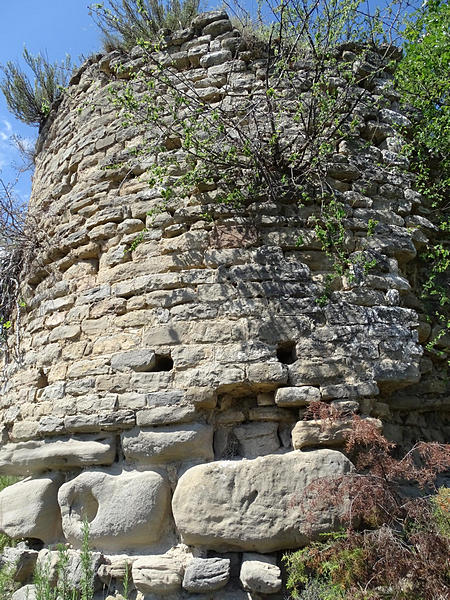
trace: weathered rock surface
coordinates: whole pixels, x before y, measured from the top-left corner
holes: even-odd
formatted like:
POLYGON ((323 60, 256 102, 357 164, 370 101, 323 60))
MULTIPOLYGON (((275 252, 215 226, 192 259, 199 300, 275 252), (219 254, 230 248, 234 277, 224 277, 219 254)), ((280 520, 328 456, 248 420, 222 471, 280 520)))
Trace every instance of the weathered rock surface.
POLYGON ((45 471, 50 468, 56 470, 70 469, 93 465, 110 465, 115 459, 115 441, 112 435, 100 434, 95 436, 81 436, 77 438, 59 438, 42 441, 34 441, 20 442, 16 444, 7 444, 0 448, 0 473, 18 475, 45 471))
POLYGON ((209 426, 198 424, 154 428, 148 430, 142 429, 135 429, 122 434, 122 443, 125 456, 128 460, 143 463, 157 463, 197 459, 211 460, 214 456, 212 445, 213 428, 209 426))
POLYGON ((11 600, 37 600, 37 592, 35 584, 29 584, 22 587, 11 595, 11 600))
POLYGON ((133 582, 137 590, 146 594, 160 594, 165 595, 181 589, 185 565, 190 557, 186 547, 175 547, 164 555, 153 555, 137 559, 133 562, 132 571, 133 582))
MULTIPOLYGON (((191 548, 192 555, 209 559, 222 549, 267 552, 304 543, 310 521, 315 533, 337 525, 340 507, 319 509, 302 496, 307 482, 350 468, 340 453, 287 451, 340 446, 352 414, 383 419, 384 432, 395 442, 448 439, 449 380, 446 362, 423 354, 423 346, 440 332, 427 322, 417 288, 423 266, 414 258, 435 231, 401 150, 407 140, 409 122, 401 112, 399 95, 392 90, 392 50, 370 48, 376 79, 363 77, 349 95, 361 100, 354 113, 360 124, 351 140, 338 142, 327 165, 326 185, 336 191, 343 209, 343 250, 352 275, 333 279, 332 291, 326 288, 334 263, 313 231, 321 209, 318 197, 302 206, 275 195, 259 196, 239 208, 218 201, 223 193, 220 168, 214 177, 170 198, 169 190, 185 189, 184 175, 190 172, 190 157, 175 127, 167 137, 145 121, 126 124, 106 90, 119 94, 129 84, 138 98, 147 93, 148 55, 137 46, 130 53, 114 51, 85 61, 39 133, 30 210, 42 241, 20 288, 26 305, 12 320, 9 356, 18 351, 21 361, 0 362, 5 376, 0 399, 0 473, 25 475, 61 471, 68 480, 62 496, 65 532, 79 546, 81 519, 89 518, 97 546, 114 554, 101 576, 114 578, 120 593, 126 555, 132 562, 140 556, 134 572, 147 600, 160 600, 160 589, 173 589, 165 597, 175 600, 198 597, 180 586, 183 571, 169 561, 167 549, 181 536, 200 546, 191 548), (341 423, 296 422, 309 415, 304 409, 319 398, 343 410, 341 423), (161 169, 161 185, 148 186, 156 160, 161 169), (178 531, 169 515, 167 487, 169 481, 178 531), (234 460, 186 470, 213 459, 213 438, 216 459, 234 460)), ((202 110, 213 114, 217 102, 243 126, 254 99, 263 130, 268 116, 258 98, 264 97, 265 59, 258 45, 250 48, 222 10, 199 15, 187 30, 164 33, 164 43, 151 57, 170 69, 170 77, 181 96, 193 94, 187 105, 175 104, 184 113, 202 101, 202 110)), ((238 581, 241 556, 232 551, 230 580, 225 587, 204 593, 202 600, 257 600, 278 583, 275 568, 261 566, 261 560, 244 560, 242 575, 249 592, 238 581)), ((294 119, 300 89, 307 99, 315 65, 308 59, 300 62, 296 86, 282 85, 284 118, 279 142, 294 155, 303 141, 302 126, 294 119)), ((32 520, 41 510, 44 524, 50 522, 38 501, 40 491, 22 510, 34 512, 28 523, 13 515, 25 501, 11 502, 9 524, 22 532, 49 530, 32 520)), ((174 89, 157 75, 152 81, 164 128, 174 89)), ((366 72, 356 46, 352 52, 337 50, 335 68, 339 71, 341 58, 358 73, 366 72)), ((448 354, 450 345, 445 335, 436 340, 436 350, 448 354)), ((339 94, 348 83, 331 75, 330 84, 339 94)), ((260 126, 250 119, 249 134, 260 126)))
POLYGON ((282 582, 280 569, 276 564, 276 558, 255 553, 244 553, 240 573, 240 580, 244 589, 253 592, 267 594, 272 594, 278 592, 281 588, 282 582))
POLYGON ((37 478, 28 478, 5 488, 0 493, 0 530, 13 539, 28 538, 37 538, 46 543, 56 542, 61 536, 61 518, 57 499, 58 489, 63 480, 57 475, 48 475, 37 478))
POLYGON ((13 580, 19 582, 27 582, 33 574, 38 555, 38 551, 28 548, 22 541, 15 547, 6 547, 0 557, 0 569, 7 566, 13 580))
POLYGON ((321 450, 307 453, 293 452, 282 455, 271 455, 252 460, 236 461, 222 461, 196 466, 188 470, 180 479, 174 494, 172 505, 175 521, 185 543, 221 550, 237 550, 267 552, 301 546, 318 533, 328 531, 338 526, 342 507, 328 506, 326 510, 319 511, 302 496, 309 484, 321 478, 345 474, 352 470, 352 464, 339 451, 321 450))
POLYGON ((278 406, 283 407, 301 407, 306 405, 312 401, 319 401, 321 398, 319 389, 311 386, 305 386, 301 387, 286 387, 278 389, 275 396, 275 401, 278 406))
MULTIPOLYGON (((330 447, 343 445, 348 435, 351 431, 352 423, 351 419, 343 420, 333 420, 323 420, 301 421, 297 423, 292 431, 292 443, 295 450, 301 450, 301 448, 323 446, 330 447)), ((378 429, 382 430, 382 423, 377 419, 369 418, 370 422, 374 424, 378 429)))
POLYGON ((277 434, 278 424, 270 422, 262 422, 260 423, 251 423, 242 425, 235 428, 234 433, 239 442, 239 446, 241 451, 241 455, 248 458, 252 458, 276 452, 280 447, 280 443, 277 434))
POLYGON ((59 491, 58 498, 61 509, 63 529, 66 539, 76 547, 80 547, 83 536, 83 520, 87 517, 89 524, 89 535, 92 546, 100 550, 112 552, 121 549, 149 546, 158 539, 166 516, 169 503, 169 486, 160 474, 152 471, 145 472, 110 470, 108 471, 86 471, 62 486, 59 491))
POLYGON ((189 592, 198 593, 205 593, 218 590, 227 584, 230 577, 230 560, 221 558, 212 558, 206 559, 198 558, 194 558, 187 565, 183 580, 183 588, 189 592))

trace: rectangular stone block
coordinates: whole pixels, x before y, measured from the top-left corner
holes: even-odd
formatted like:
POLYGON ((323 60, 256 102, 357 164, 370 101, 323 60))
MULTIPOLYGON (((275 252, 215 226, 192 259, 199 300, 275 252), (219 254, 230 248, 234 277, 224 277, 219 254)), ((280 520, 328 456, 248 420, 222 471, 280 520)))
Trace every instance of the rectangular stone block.
POLYGON ((87 436, 76 438, 65 437, 61 438, 52 438, 40 441, 30 441, 7 444, 0 448, 0 474, 23 475, 49 470, 47 469, 62 470, 85 467, 92 465, 109 465, 113 463, 115 456, 115 438, 107 433, 94 436, 87 436))
POLYGON ((121 435, 125 459, 148 464, 199 459, 212 460, 214 456, 212 444, 213 430, 211 426, 198 424, 161 427, 153 430, 134 429, 121 435))

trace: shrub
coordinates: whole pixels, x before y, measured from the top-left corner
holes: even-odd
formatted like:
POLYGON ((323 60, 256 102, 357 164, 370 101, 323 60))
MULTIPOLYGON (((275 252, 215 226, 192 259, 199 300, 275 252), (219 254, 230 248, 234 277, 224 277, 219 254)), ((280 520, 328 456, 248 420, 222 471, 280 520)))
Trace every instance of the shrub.
MULTIPOLYGON (((333 480, 316 482, 308 488, 307 493, 316 493, 318 507, 323 499, 333 497, 337 503, 349 499, 347 513, 345 517, 346 530, 322 536, 321 540, 284 557, 288 572, 287 585, 293 599, 316 598, 322 600, 398 600, 402 599, 443 600, 450 585, 450 525, 449 488, 441 488, 433 495, 433 484, 437 474, 450 468, 450 446, 436 443, 418 443, 403 456, 396 456, 396 447, 382 436, 373 423, 355 416, 345 450, 356 466, 356 472, 333 480)), ((319 406, 315 409, 325 419, 325 409, 319 406)))
POLYGON ((49 114, 52 103, 60 96, 62 90, 66 85, 73 69, 70 57, 67 55, 65 60, 60 63, 50 63, 47 57, 40 54, 34 56, 24 47, 23 58, 26 66, 31 73, 31 77, 17 63, 10 61, 0 67, 3 72, 3 76, 0 82, 0 88, 4 95, 9 109, 14 116, 28 125, 36 125, 41 126, 49 114))
POLYGON ((90 6, 91 13, 103 36, 103 44, 106 50, 117 48, 129 49, 134 46, 140 41, 154 41, 162 28, 179 29, 189 26, 192 20, 197 14, 199 10, 200 0, 109 0, 108 3, 95 3, 90 6))
POLYGON ((413 133, 411 143, 404 148, 410 161, 411 169, 416 174, 416 185, 423 198, 423 206, 427 212, 427 216, 435 226, 435 230, 429 234, 430 241, 420 255, 417 283, 428 319, 437 329, 425 348, 444 359, 446 352, 436 349, 441 345, 439 339, 450 331, 450 297, 448 291, 448 281, 450 265, 450 250, 447 245, 450 229, 449 203, 450 173, 450 110, 448 76, 450 68, 449 36, 450 20, 450 4, 441 0, 430 0, 410 16, 405 34, 405 53, 396 73, 396 83, 404 102, 417 109, 413 119, 413 133))

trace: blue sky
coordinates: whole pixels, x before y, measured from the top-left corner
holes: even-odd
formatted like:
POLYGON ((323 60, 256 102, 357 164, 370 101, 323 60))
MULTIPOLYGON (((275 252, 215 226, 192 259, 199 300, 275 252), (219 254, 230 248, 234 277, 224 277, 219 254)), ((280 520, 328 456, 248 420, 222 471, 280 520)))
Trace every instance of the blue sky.
MULTIPOLYGON (((31 53, 46 52, 51 61, 63 59, 68 52, 76 61, 81 54, 87 55, 99 49, 100 44, 98 31, 91 18, 88 11, 89 0, 0 0, 0 63, 4 64, 9 60, 20 60, 25 43, 31 53)), ((27 126, 16 120, 8 111, 3 95, 0 92, 0 167, 3 179, 9 181, 14 177, 14 169, 11 169, 11 164, 18 161, 18 156, 9 142, 11 135, 16 134, 31 141, 36 138, 37 129, 27 126)), ((21 199, 25 199, 30 191, 29 174, 22 177, 17 187, 17 191, 21 199)))
MULTIPOLYGON (((93 0, 0 0, 0 64, 4 64, 9 60, 17 61, 21 59, 24 43, 32 54, 45 51, 51 61, 62 60, 68 52, 77 63, 81 55, 87 56, 99 49, 101 45, 97 28, 89 14, 88 5, 93 0)), ((10 166, 20 160, 9 140, 12 135, 19 135, 32 143, 37 134, 37 129, 27 126, 16 120, 8 111, 3 95, 0 92, 0 163, 1 177, 8 182, 14 178, 15 170, 10 166)), ((26 200, 30 191, 30 173, 22 176, 16 188, 20 200, 26 200)), ((241 0, 243 5, 255 9, 257 0, 241 0)), ((204 5, 211 7, 220 5, 221 1, 205 0, 204 5)), ((386 1, 369 0, 369 7, 379 4, 384 5, 386 1)))

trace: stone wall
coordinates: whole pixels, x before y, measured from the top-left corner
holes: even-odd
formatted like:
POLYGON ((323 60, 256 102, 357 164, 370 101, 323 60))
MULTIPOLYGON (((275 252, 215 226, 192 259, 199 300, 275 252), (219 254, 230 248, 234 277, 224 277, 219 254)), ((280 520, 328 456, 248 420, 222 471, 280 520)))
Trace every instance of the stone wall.
MULTIPOLYGON (((0 472, 28 477, 0 493, 0 529, 12 537, 39 540, 48 547, 61 540, 80 548, 83 519, 88 519, 92 548, 104 554, 99 559, 101 580, 120 587, 126 556, 132 567, 132 583, 145 598, 281 598, 280 553, 338 525, 342 508, 331 505, 321 510, 301 498, 306 486, 319 478, 347 472, 353 467, 341 451, 348 420, 344 418, 331 428, 303 417, 310 402, 321 399, 362 417, 382 420, 386 436, 398 442, 448 438, 448 392, 443 364, 422 353, 431 332, 414 289, 415 258, 432 226, 424 215, 406 159, 398 153, 402 143, 395 125, 409 126, 390 83, 390 67, 365 90, 381 107, 361 112, 360 144, 340 143, 330 165, 329 178, 345 206, 348 249, 370 248, 377 258, 376 268, 358 282, 340 281, 327 305, 318 304, 331 263, 310 231, 312 208, 286 202, 258 201, 237 212, 214 203, 214 188, 163 204, 160 190, 148 187, 144 165, 131 161, 127 151, 153 133, 132 126, 124 127, 108 91, 145 65, 138 48, 126 58, 115 52, 90 58, 75 75, 59 106, 54 108, 39 143, 31 204, 43 242, 23 291, 26 304, 20 315, 20 359, 5 364, 5 383, 0 402, 0 472), (367 236, 369 218, 379 221, 373 236, 367 236), (299 232, 306 243, 297 247, 299 232), (112 75, 120 62, 119 79, 112 75)), ((249 52, 223 12, 199 16, 190 30, 172 35, 166 52, 209 103, 219 102, 236 89, 249 93, 260 88, 261 61, 249 52)), ((183 156, 175 143, 172 151, 182 172, 183 156)), ((373 62, 384 60, 374 52, 373 62)))

